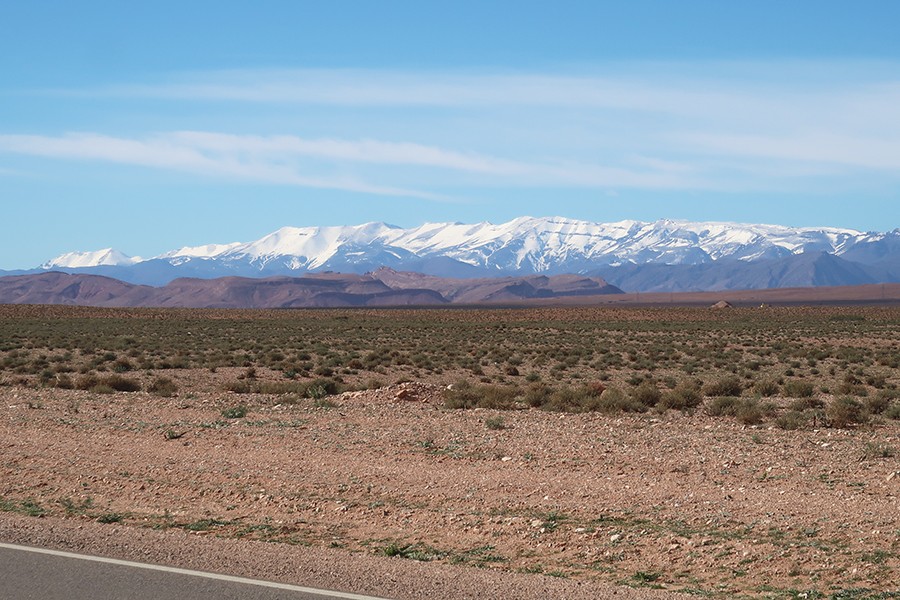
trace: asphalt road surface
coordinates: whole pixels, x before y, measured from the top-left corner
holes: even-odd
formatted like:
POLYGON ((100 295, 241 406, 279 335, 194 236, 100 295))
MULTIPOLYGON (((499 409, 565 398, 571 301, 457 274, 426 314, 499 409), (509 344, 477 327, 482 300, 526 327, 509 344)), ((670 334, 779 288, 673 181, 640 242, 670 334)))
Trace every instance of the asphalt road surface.
POLYGON ((12 600, 213 600, 383 600, 369 596, 308 588, 304 587, 132 562, 22 546, 0 543, 0 599, 12 600))

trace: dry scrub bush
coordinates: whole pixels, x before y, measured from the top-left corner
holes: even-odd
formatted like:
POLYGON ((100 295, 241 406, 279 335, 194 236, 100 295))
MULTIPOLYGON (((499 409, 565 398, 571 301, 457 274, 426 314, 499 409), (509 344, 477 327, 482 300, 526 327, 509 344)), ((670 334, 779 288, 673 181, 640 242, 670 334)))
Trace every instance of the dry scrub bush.
POLYGON ((703 393, 707 396, 714 397, 740 396, 743 389, 740 380, 736 377, 731 376, 720 379, 718 381, 707 384, 703 389, 703 393))
POLYGON ((129 392, 133 392, 140 391, 141 387, 140 382, 134 379, 123 377, 119 375, 110 375, 103 377, 93 374, 89 374, 78 378, 75 384, 75 388, 81 390, 88 390, 97 393, 111 393, 112 391, 129 392))
POLYGON ((783 388, 784 395, 791 398, 808 398, 813 396, 814 392, 814 387, 812 383, 795 379, 784 381, 783 388))
POLYGON ((641 384, 632 391, 631 396, 633 401, 643 406, 648 408, 656 406, 660 402, 662 395, 657 386, 649 382, 646 382, 641 384))
POLYGON ((702 402, 702 396, 698 388, 695 384, 688 382, 681 382, 673 389, 663 394, 658 405, 665 409, 690 410, 699 406, 702 402))
POLYGON ((74 389, 74 383, 71 378, 68 374, 62 373, 64 374, 57 374, 55 380, 53 381, 54 387, 61 389, 74 389))
POLYGON ((160 397, 170 397, 176 394, 178 390, 178 387, 173 380, 167 377, 160 376, 154 379, 148 389, 149 392, 160 397))
POLYGON ((764 379, 756 382, 753 388, 755 393, 756 393, 763 397, 771 397, 776 395, 780 392, 780 387, 776 381, 769 379, 764 379))
POLYGON ((881 389, 876 395, 867 397, 865 398, 864 403, 868 411, 872 414, 883 414, 890 407, 892 402, 900 397, 900 393, 896 390, 889 390, 881 389))
POLYGON ((463 380, 456 383, 444 390, 444 401, 446 407, 455 409, 474 408, 509 409, 514 407, 516 397, 518 393, 518 388, 495 385, 475 385, 463 380))
POLYGON ((331 378, 318 378, 310 381, 265 381, 254 379, 244 379, 228 382, 223 386, 225 390, 235 393, 244 394, 293 395, 316 399, 329 395, 340 394, 346 388, 338 381, 331 378))
POLYGON ((825 416, 830 426, 839 428, 843 428, 854 425, 865 423, 868 419, 868 415, 862 403, 855 399, 848 396, 842 396, 832 400, 825 408, 825 416))
POLYGON ((789 409, 792 410, 801 412, 813 409, 820 409, 824 407, 825 403, 819 398, 808 397, 804 398, 799 398, 792 401, 789 405, 789 409))
POLYGON ((888 418, 896 420, 900 419, 900 402, 895 401, 891 404, 888 407, 882 415, 888 418))
POLYGON ((588 409, 609 414, 620 412, 646 412, 649 406, 636 398, 633 393, 630 397, 617 388, 612 387, 603 391, 598 397, 594 397, 588 404, 588 409))
POLYGON ((718 397, 706 405, 706 413, 712 416, 730 416, 747 425, 761 424, 766 418, 774 413, 774 405, 760 402, 754 398, 718 397))
POLYGON ((806 412, 791 410, 775 418, 775 422, 778 427, 782 429, 791 431, 803 428, 809 422, 809 416, 806 412))

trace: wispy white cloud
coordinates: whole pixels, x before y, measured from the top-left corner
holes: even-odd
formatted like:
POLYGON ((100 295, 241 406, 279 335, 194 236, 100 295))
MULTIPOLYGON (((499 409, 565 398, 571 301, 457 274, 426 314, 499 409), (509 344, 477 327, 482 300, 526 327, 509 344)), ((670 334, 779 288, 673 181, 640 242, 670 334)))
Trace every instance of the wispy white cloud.
POLYGON ((278 184, 353 190, 377 194, 440 198, 433 190, 457 186, 560 187, 726 190, 741 191, 823 186, 824 179, 859 178, 874 173, 894 183, 900 176, 900 64, 860 62, 630 64, 577 73, 354 70, 269 70, 213 72, 174 76, 157 84, 119 85, 73 92, 90 100, 99 97, 146 107, 148 103, 184 128, 180 107, 216 106, 219 117, 203 115, 203 129, 139 135, 91 134, 0 136, 0 150, 49 157, 107 161, 278 184), (234 134, 233 115, 243 131, 267 131, 269 135, 234 134))
POLYGON ((690 179, 689 166, 637 157, 632 168, 573 162, 532 163, 469 153, 461 153, 419 144, 366 140, 306 139, 295 136, 245 136, 212 132, 189 131, 157 134, 144 139, 132 139, 92 133, 72 133, 61 136, 15 135, 0 135, 0 152, 5 152, 62 159, 93 160, 188 172, 205 175, 318 188, 332 188, 386 195, 421 197, 427 199, 447 199, 441 195, 401 187, 376 185, 356 177, 333 179, 306 176, 304 158, 332 161, 342 165, 357 163, 395 166, 410 169, 427 167, 465 173, 478 177, 481 184, 586 186, 591 187, 685 188, 705 187, 702 179, 690 179))
POLYGON ((356 107, 423 107, 463 109, 533 107, 655 113, 673 116, 741 120, 764 114, 768 121, 810 123, 826 117, 865 121, 900 115, 900 77, 897 64, 840 62, 750 63, 730 62, 688 63, 645 63, 623 64, 600 73, 551 74, 540 72, 459 72, 335 69, 218 71, 185 75, 155 84, 119 85, 76 91, 86 95, 202 101, 226 101, 356 107))
POLYGON ((515 162, 471 153, 461 153, 421 144, 401 142, 390 142, 368 139, 354 141, 335 139, 306 139, 292 135, 258 136, 189 131, 174 133, 165 137, 169 140, 200 150, 231 154, 249 154, 272 157, 290 155, 307 156, 337 160, 417 166, 427 166, 478 172, 501 174, 516 174, 522 172, 523 166, 515 162))
POLYGON ((843 133, 820 132, 791 135, 771 135, 694 133, 685 135, 684 140, 689 142, 692 147, 705 148, 715 153, 741 157, 749 157, 803 162, 824 163, 852 167, 900 172, 900 138, 871 137, 860 135, 854 136, 843 133))
POLYGON ((63 159, 94 160, 180 171, 221 178, 250 180, 260 182, 326 189, 337 189, 382 195, 442 199, 439 195, 423 191, 371 184, 350 177, 328 178, 304 176, 295 169, 275 161, 267 162, 241 156, 236 152, 204 153, 202 148, 179 139, 185 134, 161 135, 145 139, 127 139, 92 133, 75 133, 57 137, 32 135, 0 135, 0 151, 63 159))

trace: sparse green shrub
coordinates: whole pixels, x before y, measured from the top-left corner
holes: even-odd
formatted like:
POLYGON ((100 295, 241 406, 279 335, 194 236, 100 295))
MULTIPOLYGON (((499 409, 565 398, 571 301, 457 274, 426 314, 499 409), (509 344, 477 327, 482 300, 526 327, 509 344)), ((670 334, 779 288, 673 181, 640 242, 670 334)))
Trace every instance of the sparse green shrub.
POLYGON ((869 396, 865 398, 864 403, 868 411, 872 414, 883 414, 889 407, 893 400, 900 398, 900 391, 894 390, 881 389, 873 396, 869 396))
POLYGON ((799 398, 792 401, 789 405, 789 409, 800 412, 812 409, 820 409, 826 404, 821 399, 813 397, 807 397, 805 398, 799 398))
POLYGON ((644 585, 657 581, 661 577, 661 573, 651 572, 638 571, 632 576, 632 580, 639 584, 644 585))
POLYGON ((117 513, 106 513, 101 515, 97 518, 97 522, 104 524, 109 524, 121 522, 124 518, 124 515, 117 513))
POLYGON ((54 387, 61 389, 74 389, 74 383, 69 375, 64 373, 56 375, 54 383, 54 387))
POLYGON ((289 381, 267 381, 245 382, 251 393, 278 395, 295 394, 304 394, 310 385, 291 380, 289 381))
POLYGON ((676 387, 662 395, 659 406, 665 409, 672 409, 688 411, 699 406, 702 402, 702 396, 697 386, 689 382, 681 382, 676 387))
POLYGON ((123 377, 119 375, 110 375, 102 377, 95 374, 86 374, 75 381, 75 388, 82 390, 89 390, 95 393, 111 393, 115 391, 128 392, 135 392, 141 389, 140 382, 134 379, 123 377))
POLYGON ((546 404, 550 399, 553 393, 553 388, 543 383, 532 383, 526 390, 522 400, 533 408, 537 408, 546 404))
POLYGON ((119 358, 114 362, 112 366, 112 370, 117 373, 121 373, 133 370, 134 366, 133 363, 126 358, 119 358))
POLYGON ((808 422, 808 416, 803 412, 795 410, 791 410, 775 418, 775 422, 778 427, 782 429, 791 431, 803 428, 808 422))
POLYGON ((864 423, 868 420, 868 416, 862 403, 855 399, 848 396, 842 396, 832 400, 825 408, 825 416, 830 426, 840 428, 844 428, 850 426, 864 423))
POLYGON ((756 398, 738 398, 730 396, 716 398, 706 405, 706 412, 713 416, 730 416, 735 418, 742 423, 746 425, 752 425, 761 423, 768 416, 774 412, 774 406, 770 404, 760 403, 756 398))
POLYGON ((250 383, 246 381, 239 380, 225 383, 223 387, 227 391, 240 394, 245 394, 253 392, 253 387, 250 383))
POLYGON ((785 396, 792 398, 808 398, 814 396, 814 387, 812 383, 805 381, 794 379, 790 379, 785 381, 782 387, 785 396))
POLYGON ((655 384, 646 381, 634 389, 631 394, 632 400, 645 407, 654 407, 660 402, 662 395, 660 391, 655 384))
POLYGON ((868 388, 860 383, 852 383, 845 381, 838 384, 836 391, 840 394, 850 395, 860 397, 868 396, 868 388))
POLYGON ((124 392, 136 392, 141 390, 141 385, 139 381, 119 375, 111 375, 104 378, 102 382, 117 391, 124 392))
POLYGON ((325 386, 319 384, 307 386, 305 394, 308 397, 315 400, 320 400, 325 398, 329 395, 325 386))
POLYGON ((21 507, 20 512, 29 516, 36 517, 40 517, 46 514, 47 510, 42 507, 36 500, 31 498, 21 501, 20 505, 21 507))
POLYGON ((776 395, 780 392, 780 387, 776 381, 769 379, 764 379, 756 382, 753 388, 756 393, 763 397, 771 397, 776 395))
POLYGON ((589 404, 591 410, 611 414, 621 412, 646 412, 649 406, 639 401, 633 396, 628 396, 618 388, 610 387, 605 390, 599 396, 594 398, 589 404))
POLYGON ((551 395, 547 403, 542 406, 543 409, 558 412, 583 412, 591 409, 587 407, 588 399, 595 399, 598 397, 585 388, 562 387, 555 390, 551 395))
POLYGON ((506 425, 504 421, 501 417, 491 417, 486 419, 485 420, 485 427, 490 430, 501 430, 506 429, 506 425))
POLYGON ((740 396, 743 389, 740 380, 736 377, 726 377, 714 382, 710 383, 703 387, 703 393, 708 396, 716 397, 735 396, 740 396))
POLYGON ((315 399, 337 394, 344 390, 344 386, 334 378, 318 378, 311 381, 263 381, 255 379, 250 380, 246 379, 228 382, 224 387, 226 391, 244 394, 252 393, 278 395, 295 395, 315 399))
POLYGON ((248 414, 249 410, 247 406, 243 404, 233 406, 226 408, 221 411, 222 416, 229 419, 239 419, 244 417, 248 414))
POLYGON ((705 412, 711 416, 735 416, 737 409, 738 398, 731 396, 724 396, 715 398, 708 402, 705 406, 705 412))
POLYGON ((775 410, 775 405, 767 402, 760 402, 754 398, 742 398, 735 416, 738 421, 746 425, 755 425, 763 422, 774 414, 775 410))
POLYGON ((83 514, 93 506, 93 498, 88 497, 77 503, 70 498, 66 497, 59 500, 60 505, 64 508, 66 515, 70 516, 83 514))
POLYGON ((326 396, 339 394, 342 390, 341 384, 333 378, 317 378, 306 384, 306 388, 302 393, 307 397, 314 399, 320 399, 326 396))
POLYGON ((385 556, 392 557, 397 557, 424 562, 445 558, 449 553, 444 551, 438 550, 423 544, 417 544, 401 545, 396 543, 392 543, 381 549, 380 553, 385 556))
POLYGON ((863 451, 863 459, 869 460, 873 459, 890 458, 894 457, 896 453, 894 448, 888 445, 871 442, 867 442, 864 446, 863 451))
POLYGON ((81 390, 89 390, 101 383, 100 377, 97 375, 92 373, 88 373, 77 378, 75 382, 75 388, 81 390))
POLYGON ((900 402, 894 400, 883 413, 885 417, 896 420, 900 419, 900 402))
POLYGON ((488 384, 474 385, 466 381, 460 381, 444 390, 445 405, 449 408, 477 408, 508 409, 513 407, 518 392, 517 388, 488 384))

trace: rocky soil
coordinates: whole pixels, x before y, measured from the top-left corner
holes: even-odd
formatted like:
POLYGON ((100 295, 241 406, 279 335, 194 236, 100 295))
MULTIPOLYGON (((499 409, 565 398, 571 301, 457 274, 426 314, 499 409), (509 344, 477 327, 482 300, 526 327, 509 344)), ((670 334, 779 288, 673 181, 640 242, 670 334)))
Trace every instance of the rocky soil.
POLYGON ((728 418, 673 412, 618 416, 518 411, 444 409, 439 385, 408 383, 314 400, 208 391, 200 386, 167 399, 144 393, 93 394, 87 391, 0 387, 0 540, 40 543, 215 570, 227 564, 238 574, 403 598, 508 597, 601 597, 614 589, 625 598, 632 588, 757 597, 900 591, 900 422, 882 419, 860 428, 784 431, 767 425, 748 427, 728 418), (301 575, 294 560, 318 565, 301 575))

